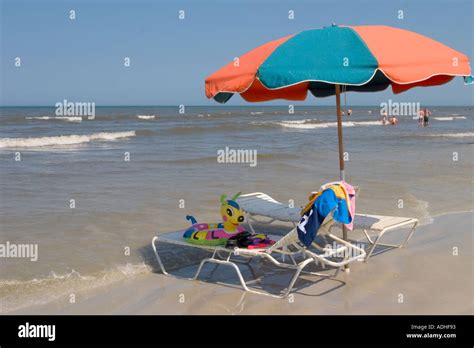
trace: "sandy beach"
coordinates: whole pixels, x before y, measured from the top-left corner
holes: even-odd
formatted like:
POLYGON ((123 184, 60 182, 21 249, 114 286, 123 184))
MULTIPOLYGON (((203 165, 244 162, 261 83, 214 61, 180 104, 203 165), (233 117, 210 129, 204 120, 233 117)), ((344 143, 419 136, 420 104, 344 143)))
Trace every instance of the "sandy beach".
MULTIPOLYGON (((10 314, 275 314, 473 314, 473 286, 472 243, 473 213, 457 213, 435 217, 432 223, 419 227, 407 248, 391 250, 375 256, 367 263, 359 262, 352 266, 349 274, 341 272, 336 280, 325 279, 320 281, 313 277, 311 282, 307 277, 299 283, 295 296, 283 300, 246 293, 239 289, 215 284, 219 281, 236 284, 233 273, 221 266, 210 280, 194 282, 180 280, 152 272, 134 277, 103 288, 76 294, 76 303, 70 305, 68 296, 44 305, 32 306, 10 314), (457 248, 458 255, 453 255, 453 248, 457 248), (403 303, 398 301, 403 294, 403 303)), ((277 287, 288 274, 271 277, 267 287, 277 287)), ((253 266, 262 272, 269 269, 257 260, 253 266)), ((396 231, 386 236, 389 241, 400 236, 396 231)), ((189 266, 177 271, 181 275, 196 266, 189 266)))

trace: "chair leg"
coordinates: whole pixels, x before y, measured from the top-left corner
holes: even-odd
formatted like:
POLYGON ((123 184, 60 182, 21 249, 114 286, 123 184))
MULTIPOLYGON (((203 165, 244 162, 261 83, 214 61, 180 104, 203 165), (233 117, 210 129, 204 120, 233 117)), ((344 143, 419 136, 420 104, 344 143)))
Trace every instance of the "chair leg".
POLYGON ((156 243, 158 242, 158 237, 155 236, 152 240, 152 245, 154 252, 155 255, 159 265, 163 274, 169 276, 170 274, 166 271, 164 266, 158 253, 157 248, 155 244, 156 243))
POLYGON ((291 255, 289 255, 290 259, 294 265, 297 265, 297 263, 293 255, 289 254, 291 255))
POLYGON ((363 230, 363 231, 365 235, 367 240, 368 240, 370 244, 373 244, 374 243, 372 239, 371 239, 369 234, 368 233, 366 229, 363 230))
POLYGON ((369 258, 370 258, 374 250, 377 245, 379 240, 383 234, 384 233, 382 233, 378 235, 373 243, 370 244, 372 244, 366 256, 364 261, 367 263, 369 258))
MULTIPOLYGON (((154 237, 152 241, 152 246, 159 265, 164 275, 169 276, 173 276, 179 279, 194 280, 198 279, 204 267, 208 263, 213 263, 217 267, 220 265, 226 265, 232 267, 235 271, 242 287, 245 291, 260 295, 263 295, 276 298, 286 298, 292 291, 297 280, 302 273, 321 276, 324 277, 331 277, 326 275, 313 272, 303 272, 304 268, 309 264, 313 262, 313 258, 309 258, 300 263, 297 267, 295 272, 286 290, 280 295, 271 294, 271 293, 250 288, 248 285, 259 281, 260 279, 251 280, 246 282, 239 268, 235 262, 230 261, 230 257, 225 260, 216 259, 217 253, 213 253, 212 257, 203 259, 200 263, 198 268, 193 277, 182 277, 173 275, 167 272, 162 262, 157 249, 158 238, 154 237)), ((333 277, 337 276, 339 270, 338 268, 333 277)))
POLYGON ((404 242, 402 243, 401 247, 406 247, 406 246, 408 242, 412 237, 415 231, 418 224, 418 221, 416 221, 413 226, 404 242))
POLYGON ((295 283, 299 277, 301 273, 306 266, 313 261, 313 260, 309 258, 301 263, 297 269, 288 286, 287 290, 283 293, 282 298, 286 298, 290 293, 293 288, 295 283))
POLYGON ((203 267, 207 262, 211 262, 211 258, 207 258, 202 260, 195 274, 192 278, 188 278, 191 280, 196 280, 198 277, 203 267))
POLYGON ((192 280, 197 279, 205 263, 215 263, 223 265, 228 265, 234 269, 238 277, 242 287, 245 291, 257 294, 262 295, 278 298, 283 298, 283 295, 276 295, 263 291, 259 291, 248 287, 248 283, 249 284, 255 283, 259 279, 252 280, 247 282, 245 281, 241 272, 238 266, 233 262, 228 261, 224 260, 219 260, 211 258, 207 258, 209 259, 204 259, 201 263, 199 268, 196 274, 192 280))
POLYGON ((365 229, 364 232, 366 235, 367 239, 372 246, 371 246, 369 251, 365 259, 365 262, 368 262, 368 260, 372 255, 374 250, 377 245, 389 247, 394 248, 401 248, 406 247, 406 246, 408 242, 412 237, 415 231, 418 224, 417 220, 413 225, 404 241, 403 242, 399 244, 395 244, 379 243, 379 241, 384 234, 385 234, 386 230, 382 230, 373 242, 365 229))

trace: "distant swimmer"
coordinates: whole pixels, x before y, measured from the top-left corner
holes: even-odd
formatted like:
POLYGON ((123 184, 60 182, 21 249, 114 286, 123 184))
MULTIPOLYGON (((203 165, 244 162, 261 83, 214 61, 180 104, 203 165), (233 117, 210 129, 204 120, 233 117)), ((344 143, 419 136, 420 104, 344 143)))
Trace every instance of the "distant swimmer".
POLYGON ((385 111, 383 114, 383 117, 381 121, 382 123, 382 125, 387 125, 388 123, 387 113, 385 111))
POLYGON ((420 110, 419 112, 418 119, 418 126, 424 126, 424 110, 420 110))
POLYGON ((347 111, 347 115, 348 117, 351 116, 352 112, 352 109, 349 108, 347 111))
POLYGON ((425 108, 424 109, 424 113, 423 124, 424 126, 428 126, 429 124, 429 116, 431 116, 431 111, 429 109, 425 108))
POLYGON ((398 122, 398 118, 397 120, 396 116, 392 116, 390 119, 391 126, 392 125, 396 125, 398 122))

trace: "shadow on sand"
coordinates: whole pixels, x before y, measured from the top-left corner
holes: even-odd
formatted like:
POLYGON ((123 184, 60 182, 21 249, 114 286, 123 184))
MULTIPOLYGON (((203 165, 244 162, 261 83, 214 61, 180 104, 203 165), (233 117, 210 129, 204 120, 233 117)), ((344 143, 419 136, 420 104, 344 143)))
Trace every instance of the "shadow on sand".
MULTIPOLYGON (((238 262, 239 267, 245 280, 252 289, 264 291, 274 295, 278 295, 285 290, 294 274, 294 270, 279 268, 267 261, 259 258, 253 258, 250 263, 238 262)), ((190 278, 194 276, 201 260, 209 257, 213 254, 206 250, 190 247, 167 244, 160 244, 157 249, 167 272, 179 278, 190 278)), ((315 272, 327 275, 327 277, 305 274, 301 274, 294 286, 292 292, 304 296, 322 296, 340 288, 347 284, 343 281, 329 276, 336 270, 320 264, 309 264, 304 271, 315 272)), ((243 290, 236 271, 225 265, 205 264, 197 280, 207 283, 216 284, 227 287, 243 290)), ((149 266, 154 273, 163 273, 154 254, 151 243, 139 249, 143 262, 149 266)), ((260 226, 256 224, 256 230, 277 235, 283 235, 289 231, 288 225, 273 225, 270 232, 266 225, 260 226)), ((242 258, 237 257, 233 260, 246 261, 242 258)))

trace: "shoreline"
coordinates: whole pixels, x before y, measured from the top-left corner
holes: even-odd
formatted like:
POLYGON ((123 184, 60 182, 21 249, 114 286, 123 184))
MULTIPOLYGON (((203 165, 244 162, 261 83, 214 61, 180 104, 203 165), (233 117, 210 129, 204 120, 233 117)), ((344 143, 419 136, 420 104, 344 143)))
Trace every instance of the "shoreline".
MULTIPOLYGON (((204 281, 190 281, 177 279, 152 272, 133 276, 93 290, 75 294, 76 303, 70 304, 68 298, 59 299, 46 304, 34 305, 10 312, 4 315, 27 314, 237 314, 468 314, 473 314, 472 247, 472 236, 474 215, 471 211, 466 213, 448 213, 433 217, 432 224, 419 226, 414 236, 405 249, 395 249, 375 256, 367 263, 359 262, 352 265, 350 274, 342 273, 334 280, 323 280, 313 277, 305 280, 291 299, 277 299, 246 293, 242 290, 216 284, 220 281, 234 282, 236 277, 222 266, 212 279, 204 281), (454 248, 458 248, 458 255, 453 255, 454 248)), ((273 288, 284 283, 283 274, 270 277, 274 283, 269 285, 273 288)), ((387 234, 387 241, 400 236, 394 231, 387 234)), ((270 270, 259 262, 255 264, 255 269, 270 270)), ((191 271, 192 267, 188 266, 178 272, 191 271)))

